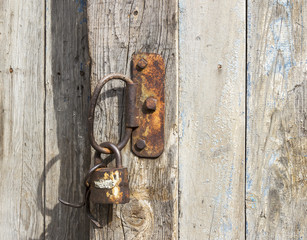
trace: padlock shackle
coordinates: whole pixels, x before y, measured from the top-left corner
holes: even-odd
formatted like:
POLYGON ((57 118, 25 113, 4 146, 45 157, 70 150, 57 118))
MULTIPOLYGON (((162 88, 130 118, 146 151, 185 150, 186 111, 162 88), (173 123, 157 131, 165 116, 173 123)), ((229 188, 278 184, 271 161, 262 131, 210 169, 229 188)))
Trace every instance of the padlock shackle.
POLYGON ((116 165, 117 168, 122 168, 122 158, 120 150, 116 145, 110 142, 103 142, 105 143, 101 143, 100 146, 104 148, 107 148, 113 151, 111 152, 115 155, 116 165))
MULTIPOLYGON (((122 168, 122 158, 121 153, 117 146, 114 144, 110 142, 105 142, 99 145, 102 147, 106 147, 112 150, 112 151, 115 155, 116 161, 116 167, 118 168, 122 168)), ((99 168, 105 167, 105 164, 101 162, 97 164, 89 170, 84 179, 84 183, 85 187, 89 187, 89 183, 88 181, 93 172, 94 172, 99 168)))

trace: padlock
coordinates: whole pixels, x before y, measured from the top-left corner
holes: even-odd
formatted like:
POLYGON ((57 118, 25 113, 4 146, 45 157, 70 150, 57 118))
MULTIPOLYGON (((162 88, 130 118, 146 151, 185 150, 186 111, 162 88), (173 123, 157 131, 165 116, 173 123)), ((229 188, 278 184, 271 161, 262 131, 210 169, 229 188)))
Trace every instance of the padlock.
MULTIPOLYGON (((111 149, 115 155, 116 161, 116 168, 103 167, 99 168, 92 172, 90 177, 88 181, 90 193, 90 201, 94 203, 107 204, 122 204, 130 202, 130 195, 128 177, 128 172, 127 168, 122 168, 122 160, 120 150, 116 147, 112 147, 111 149)), ((116 145, 110 144, 114 146, 116 145)))

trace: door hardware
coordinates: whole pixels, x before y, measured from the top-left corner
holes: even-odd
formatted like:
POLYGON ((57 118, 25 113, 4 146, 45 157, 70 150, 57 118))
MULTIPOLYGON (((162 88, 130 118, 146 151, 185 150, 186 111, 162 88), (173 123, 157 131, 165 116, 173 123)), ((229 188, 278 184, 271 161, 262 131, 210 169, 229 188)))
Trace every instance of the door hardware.
POLYGON ((91 146, 95 149, 94 162, 95 165, 89 170, 85 177, 84 184, 86 189, 83 202, 79 204, 73 204, 59 199, 60 202, 68 206, 78 208, 86 206, 88 216, 97 227, 101 227, 99 223, 90 211, 90 202, 104 204, 121 204, 128 203, 130 199, 128 176, 128 170, 122 166, 121 151, 127 144, 130 138, 132 139, 131 149, 136 156, 144 158, 157 158, 162 154, 164 147, 164 135, 165 95, 164 91, 165 81, 165 68, 163 58, 157 54, 140 53, 133 56, 132 63, 132 79, 122 74, 111 74, 100 80, 95 88, 91 99, 89 111, 88 122, 89 138, 91 146), (95 109, 99 95, 104 85, 108 82, 115 79, 121 80, 126 83, 125 92, 125 131, 124 136, 117 145, 109 142, 97 143, 94 134, 94 117, 95 109), (108 154, 115 153, 116 164, 116 168, 109 168, 101 157, 101 153, 108 154))
POLYGON ((164 131, 165 109, 165 94, 164 90, 165 86, 165 67, 163 59, 161 55, 155 54, 141 53, 133 56, 132 65, 132 81, 138 85, 137 90, 136 103, 139 119, 139 127, 132 132, 132 150, 137 157, 150 158, 156 158, 160 156, 164 149, 164 131))
POLYGON ((94 112, 98 97, 103 86, 109 81, 114 79, 118 79, 126 82, 125 94, 126 92, 125 113, 126 129, 123 139, 116 145, 120 150, 125 147, 131 136, 132 140, 132 150, 136 156, 146 158, 156 158, 160 156, 164 149, 165 92, 164 94, 165 83, 165 68, 163 59, 160 55, 151 53, 141 53, 133 55, 132 64, 132 80, 121 74, 112 74, 105 77, 97 84, 91 99, 89 120, 89 136, 92 147, 97 151, 107 154, 112 153, 109 149, 100 147, 93 134, 94 112))
POLYGON ((105 84, 111 80, 116 79, 124 81, 126 83, 125 94, 126 92, 125 122, 126 120, 125 129, 125 133, 123 139, 117 144, 118 150, 122 150, 128 142, 131 136, 132 130, 138 126, 138 122, 136 110, 135 106, 136 98, 136 84, 129 78, 121 74, 110 74, 99 81, 94 91, 91 99, 88 119, 89 137, 90 143, 95 150, 102 153, 107 154, 111 153, 110 149, 101 147, 96 141, 94 135, 93 126, 94 128, 94 115, 95 109, 97 102, 97 100, 102 88, 105 84))
POLYGON ((122 164, 120 149, 114 144, 109 142, 105 142, 99 145, 102 146, 100 147, 109 149, 115 154, 116 162, 116 168, 106 168, 106 164, 102 160, 100 157, 100 152, 95 151, 95 165, 89 170, 84 179, 85 192, 83 202, 75 204, 59 199, 61 203, 67 206, 77 208, 86 207, 86 211, 88 216, 93 223, 98 227, 102 227, 96 219, 92 213, 90 209, 90 202, 97 203, 126 203, 130 201, 129 194, 128 177, 128 173, 127 168, 123 168, 121 162, 122 164))

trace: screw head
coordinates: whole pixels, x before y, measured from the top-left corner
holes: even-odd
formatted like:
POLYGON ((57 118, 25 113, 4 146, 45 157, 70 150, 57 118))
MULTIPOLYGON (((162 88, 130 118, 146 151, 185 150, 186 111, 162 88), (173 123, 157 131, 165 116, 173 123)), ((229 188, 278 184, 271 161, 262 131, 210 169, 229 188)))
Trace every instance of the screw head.
POLYGON ((147 65, 147 61, 143 58, 140 60, 139 61, 137 64, 137 67, 141 70, 145 68, 147 65))
POLYGON ((138 139, 136 143, 136 147, 140 150, 144 149, 146 147, 146 143, 145 140, 141 139, 138 139))
POLYGON ((148 97, 145 101, 145 105, 148 110, 155 111, 156 109, 157 101, 158 100, 153 97, 148 97))

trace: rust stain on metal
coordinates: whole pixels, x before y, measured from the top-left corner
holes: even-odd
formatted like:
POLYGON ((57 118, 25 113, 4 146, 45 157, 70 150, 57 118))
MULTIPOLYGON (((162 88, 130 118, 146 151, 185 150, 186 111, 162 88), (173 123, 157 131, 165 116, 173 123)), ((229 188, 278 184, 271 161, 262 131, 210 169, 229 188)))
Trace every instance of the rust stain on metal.
POLYGON ((139 127, 132 132, 132 149, 135 154, 140 157, 155 158, 162 154, 164 147, 164 130, 165 108, 165 95, 164 91, 165 85, 165 65, 162 56, 155 54, 140 53, 133 56, 132 69, 133 82, 138 84, 136 103, 139 113, 139 127), (146 142, 146 146, 141 149, 137 147, 137 142, 141 139, 146 142))
POLYGON ((127 168, 100 168, 93 172, 90 180, 91 192, 90 198, 92 202, 96 203, 111 204, 119 204, 128 203, 130 199, 128 179, 128 172, 127 168))

